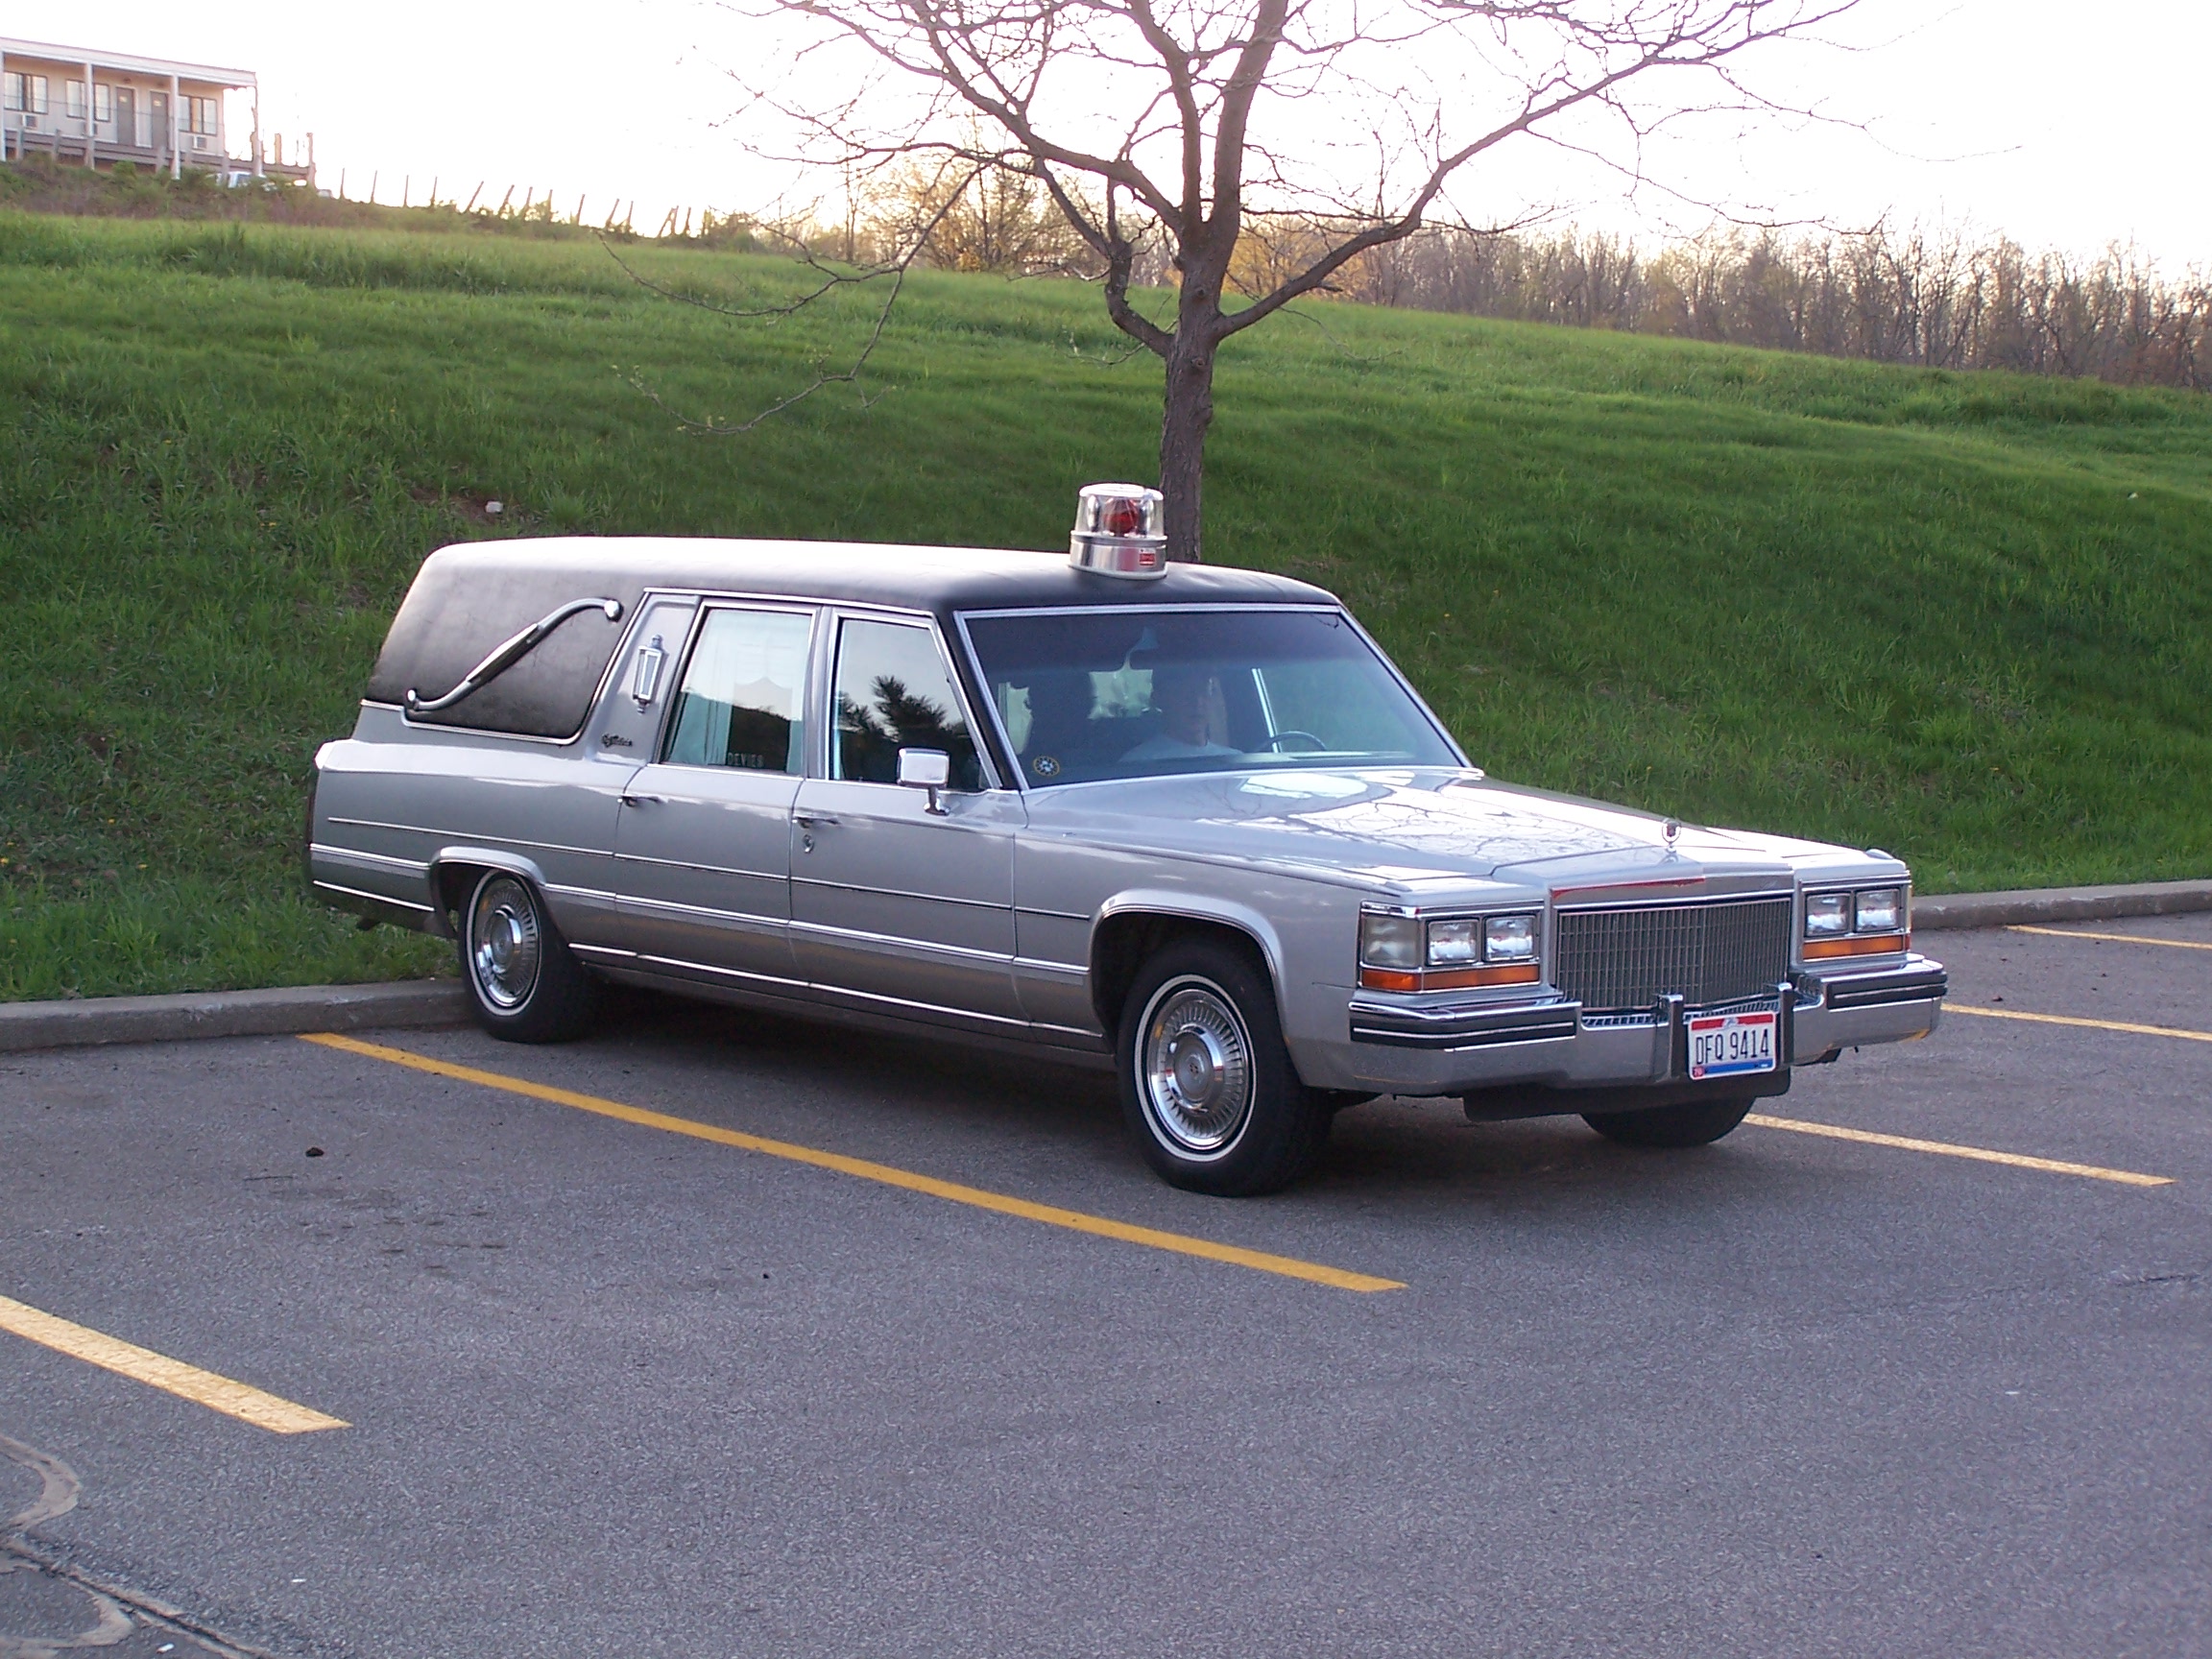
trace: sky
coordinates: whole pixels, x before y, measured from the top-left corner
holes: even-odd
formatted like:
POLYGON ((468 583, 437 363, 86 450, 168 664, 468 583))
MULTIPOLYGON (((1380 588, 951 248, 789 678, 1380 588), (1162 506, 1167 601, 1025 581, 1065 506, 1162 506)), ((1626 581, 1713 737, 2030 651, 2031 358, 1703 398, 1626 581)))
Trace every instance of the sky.
MULTIPOLYGON (((1715 202, 1760 218, 1852 227, 1877 222, 1947 226, 2083 255, 2125 242, 2171 271, 2212 266, 2212 192, 2205 183, 2205 66, 2212 61, 2212 5, 2202 0, 1864 0, 1828 45, 1789 44, 1752 67, 1762 90, 1833 115, 1839 126, 1767 122, 1747 132, 1706 132, 1666 153, 1666 174, 1696 206, 1653 190, 1626 201, 1608 181, 1529 154, 1468 181, 1465 206, 1506 215, 1531 200, 1557 206, 1565 219, 1658 237, 1701 229, 1715 202)), ((559 211, 598 219, 634 199, 637 228, 648 230, 670 206, 759 209, 816 189, 749 156, 729 119, 740 97, 730 71, 757 62, 761 44, 745 20, 706 0, 617 0, 517 6, 480 0, 384 0, 373 8, 242 0, 193 10, 149 0, 105 0, 88 38, 75 20, 57 37, 51 13, 12 4, 0 11, 0 34, 249 68, 260 77, 263 132, 284 134, 289 159, 313 131, 322 183, 389 202, 437 189, 442 199, 553 191, 559 211)), ((233 148, 243 149, 248 110, 232 101, 233 148)))

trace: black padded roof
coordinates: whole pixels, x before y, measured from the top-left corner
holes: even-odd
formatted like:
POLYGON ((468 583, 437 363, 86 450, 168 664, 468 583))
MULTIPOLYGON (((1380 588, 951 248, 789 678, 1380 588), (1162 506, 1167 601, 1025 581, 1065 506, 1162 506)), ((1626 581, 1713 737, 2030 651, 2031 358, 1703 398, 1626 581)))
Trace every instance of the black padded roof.
POLYGON ((877 604, 929 611, 948 622, 955 612, 1012 608, 1146 604, 1333 604, 1326 591, 1284 577, 1214 565, 1172 565, 1163 578, 1140 581, 1075 571, 1062 553, 865 543, 659 538, 545 538, 458 543, 427 557, 393 622, 366 695, 372 701, 399 704, 411 687, 426 700, 445 694, 499 643, 570 599, 613 596, 624 605, 618 623, 590 612, 571 618, 520 662, 431 721, 474 729, 565 738, 580 731, 609 661, 648 589, 721 591, 877 604))

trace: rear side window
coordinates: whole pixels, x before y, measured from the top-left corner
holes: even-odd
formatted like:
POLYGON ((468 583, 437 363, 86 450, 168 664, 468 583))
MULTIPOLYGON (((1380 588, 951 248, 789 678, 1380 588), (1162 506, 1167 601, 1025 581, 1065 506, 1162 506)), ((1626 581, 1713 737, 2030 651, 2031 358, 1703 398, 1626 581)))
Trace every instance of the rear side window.
POLYGON ((803 690, 812 618, 804 614, 716 608, 706 618, 685 673, 665 759, 670 762, 796 774, 804 771, 803 690))
POLYGON ((984 786, 974 743, 931 631, 924 626, 848 618, 840 628, 834 687, 835 728, 830 776, 837 779, 886 783, 896 782, 900 748, 941 750, 950 756, 951 788, 972 792, 984 786))

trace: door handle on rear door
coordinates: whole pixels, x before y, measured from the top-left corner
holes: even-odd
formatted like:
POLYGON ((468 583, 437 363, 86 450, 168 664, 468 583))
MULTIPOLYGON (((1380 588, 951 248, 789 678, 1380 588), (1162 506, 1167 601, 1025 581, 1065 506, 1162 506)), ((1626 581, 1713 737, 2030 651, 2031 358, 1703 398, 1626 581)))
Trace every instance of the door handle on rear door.
POLYGON ((836 827, 839 821, 835 816, 817 812, 795 812, 793 821, 803 828, 809 830, 820 827, 836 827))
POLYGON ((625 806, 637 807, 653 804, 661 804, 663 798, 652 795, 636 794, 625 792, 619 796, 620 804, 625 806))

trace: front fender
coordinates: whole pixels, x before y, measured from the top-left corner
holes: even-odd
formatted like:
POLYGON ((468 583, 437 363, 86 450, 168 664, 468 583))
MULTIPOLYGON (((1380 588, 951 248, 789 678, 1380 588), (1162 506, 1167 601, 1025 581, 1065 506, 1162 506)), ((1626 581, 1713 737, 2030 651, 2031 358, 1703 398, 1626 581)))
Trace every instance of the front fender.
MULTIPOLYGON (((1101 974, 1100 940, 1108 923, 1123 917, 1138 916, 1183 919, 1228 927, 1251 939, 1262 954, 1277 999, 1277 1015, 1286 1031, 1289 1027, 1286 950, 1279 932, 1266 916, 1254 907, 1217 896, 1169 889, 1132 889, 1115 895, 1102 903, 1092 931, 1091 973, 1094 1000, 1104 981, 1101 974)), ((1103 1027, 1111 1034, 1120 1009, 1097 1008, 1103 1027)))

